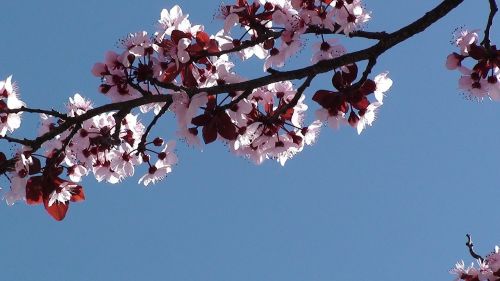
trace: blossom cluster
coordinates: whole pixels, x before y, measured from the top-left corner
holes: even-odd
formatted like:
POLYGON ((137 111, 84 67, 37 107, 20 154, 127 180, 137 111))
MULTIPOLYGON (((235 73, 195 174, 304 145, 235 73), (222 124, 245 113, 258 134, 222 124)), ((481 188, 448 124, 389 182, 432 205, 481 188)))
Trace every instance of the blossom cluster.
POLYGON ((476 30, 472 31, 462 30, 457 33, 454 42, 460 50, 459 53, 455 52, 447 56, 446 67, 451 70, 458 70, 461 74, 459 81, 459 88, 465 92, 471 99, 481 100, 485 98, 489 98, 495 101, 500 101, 500 52, 495 45, 482 45, 478 43, 479 37, 476 30), (474 66, 470 68, 464 65, 464 61, 469 58, 474 61, 474 66))
MULTIPOLYGON (((84 200, 83 189, 77 182, 90 173, 99 181, 105 181, 113 184, 134 175, 135 167, 141 164, 147 164, 148 168, 147 172, 139 179, 139 183, 147 185, 162 179, 166 174, 171 172, 173 166, 178 160, 173 150, 175 146, 174 142, 165 143, 162 139, 157 137, 151 143, 141 143, 141 137, 144 132, 145 126, 138 120, 137 115, 127 114, 117 123, 117 117, 112 113, 102 113, 86 120, 43 144, 44 155, 37 154, 29 147, 24 147, 11 159, 7 159, 4 154, 0 155, 0 165, 10 167, 7 171, 11 184, 11 189, 4 196, 7 203, 11 205, 20 200, 25 200, 29 204, 36 204, 43 203, 48 212, 57 220, 63 219, 67 211, 69 202, 84 200), (147 146, 159 147, 161 151, 155 151, 147 146), (68 179, 62 178, 63 172, 68 179), (45 159, 45 165, 40 164, 45 159)), ((76 93, 69 101, 67 108, 67 116, 71 118, 77 118, 93 108, 91 102, 76 93)), ((42 114, 42 122, 38 135, 42 136, 57 126, 61 121, 42 114)))
POLYGON ((476 266, 473 262, 470 266, 466 266, 463 260, 459 262, 457 262, 454 268, 450 270, 451 274, 455 275, 455 280, 474 281, 496 281, 500 280, 500 247, 496 246, 494 251, 484 259, 479 259, 476 266))
POLYGON ((359 135, 367 126, 371 126, 376 116, 376 112, 383 104, 384 93, 392 86, 393 81, 387 77, 387 72, 377 75, 373 80, 367 79, 358 87, 352 87, 357 75, 358 69, 355 63, 346 66, 335 72, 332 78, 332 83, 337 91, 322 90, 318 90, 315 94, 312 99, 322 107, 316 111, 316 115, 319 120, 326 120, 331 128, 338 129, 341 124, 348 124, 357 129, 359 135), (368 97, 373 93, 375 101, 370 101, 368 97))
MULTIPOLYGON (((325 122, 335 128, 344 123, 355 127, 359 133, 372 124, 392 81, 385 72, 372 79, 358 76, 358 65, 350 64, 335 68, 332 80, 334 91, 318 90, 311 99, 320 105, 315 117, 307 118, 306 90, 314 76, 310 77, 299 87, 290 81, 280 80, 242 90, 213 92, 208 89, 248 81, 235 72, 230 53, 244 60, 254 56, 263 60, 264 71, 272 72, 271 68, 283 67, 285 62, 305 46, 304 36, 322 34, 312 46, 310 60, 313 64, 345 55, 348 51, 337 38, 324 38, 338 34, 344 36, 361 28, 370 18, 370 13, 365 10, 360 0, 255 0, 252 4, 245 0, 237 0, 234 5, 221 5, 218 16, 224 21, 224 28, 211 36, 202 25, 193 24, 179 6, 162 10, 156 31, 151 34, 145 31, 133 33, 120 41, 121 51, 107 51, 103 62, 96 63, 90 72, 102 80, 98 90, 114 104, 121 103, 126 107, 99 112, 88 99, 76 94, 70 98, 64 113, 45 111, 41 113, 41 124, 37 139, 42 141, 25 144, 10 158, 0 152, 0 173, 8 176, 11 186, 4 196, 8 205, 24 200, 29 204, 43 204, 48 213, 57 220, 62 220, 66 214, 70 203, 85 200, 84 189, 80 183, 85 176, 92 175, 97 181, 115 184, 134 175, 141 164, 146 171, 138 181, 146 186, 156 183, 170 173, 177 160, 174 142, 150 136, 151 127, 165 114, 171 112, 177 120, 176 136, 194 147, 219 141, 226 144, 232 153, 259 164, 268 159, 273 159, 284 165, 286 161, 316 141, 319 131, 325 122), (127 108, 127 102, 153 96, 161 98, 162 102, 147 102, 127 108), (236 26, 242 27, 242 37, 233 38, 236 26), (149 125, 141 121, 154 118, 149 125)), ((10 78, 0 83, 0 137, 20 126, 20 111, 8 112, 25 106, 17 97, 16 90, 10 78)))
MULTIPOLYGON (((190 87, 212 86, 216 84, 241 81, 240 77, 228 72, 229 67, 233 65, 223 53, 236 52, 243 60, 254 56, 264 60, 264 70, 274 67, 283 67, 286 61, 304 46, 302 36, 307 32, 340 33, 347 34, 360 28, 370 17, 359 0, 313 1, 309 0, 293 1, 285 0, 255 1, 251 4, 246 1, 240 0, 234 5, 225 5, 220 7, 219 17, 224 19, 224 28, 214 35, 208 35, 203 25, 193 25, 179 6, 163 10, 155 33, 151 36, 145 31, 133 33, 121 41, 124 51, 118 53, 111 51, 107 53, 103 63, 97 63, 91 72, 104 80, 99 90, 115 102, 132 99, 140 96, 140 90, 131 86, 129 82, 134 81, 143 86, 151 84, 155 81, 163 83, 175 82, 176 78, 180 76, 182 86, 190 87), (232 28, 238 24, 245 30, 244 35, 238 39, 231 37, 232 28), (249 40, 243 39, 245 35, 250 36, 249 40)), ((314 64, 321 60, 336 58, 347 50, 334 39, 325 40, 322 36, 322 42, 314 45, 315 52, 311 60, 314 64)))
MULTIPOLYGON (((191 145, 200 146, 199 128, 204 143, 208 144, 218 139, 229 144, 231 152, 246 157, 259 164, 268 158, 277 159, 281 164, 303 149, 304 145, 313 143, 323 121, 332 120, 331 116, 337 119, 336 127, 348 111, 329 110, 329 116, 322 114, 308 126, 304 126, 305 112, 308 107, 304 102, 305 96, 297 92, 290 81, 284 81, 257 88, 248 93, 241 91, 231 92, 225 97, 204 92, 189 94, 184 91, 165 90, 165 84, 188 88, 206 88, 246 81, 233 71, 234 64, 226 53, 236 53, 242 60, 254 56, 264 60, 264 70, 280 66, 303 46, 302 36, 308 32, 317 31, 346 34, 357 29, 370 18, 369 12, 365 11, 360 1, 289 1, 281 0, 248 2, 239 0, 233 5, 222 5, 219 10, 219 17, 224 20, 224 28, 214 35, 206 34, 204 26, 192 24, 179 6, 163 10, 156 32, 150 37, 146 31, 131 34, 122 41, 122 53, 108 52, 104 62, 95 64, 92 73, 104 81, 99 90, 114 102, 132 99, 145 94, 161 95, 172 94, 173 102, 169 109, 176 115, 178 123, 177 135, 191 145), (234 26, 241 26, 250 40, 231 38, 234 26)), ((359 133, 375 119, 375 112, 382 104, 383 93, 390 88, 392 82, 385 72, 375 79, 381 81, 376 88, 372 80, 367 81, 372 87, 363 86, 362 101, 357 102, 358 95, 350 93, 356 74, 340 87, 348 101, 356 105, 357 115, 351 110, 350 124, 358 128, 359 133), (370 104, 366 96, 374 92, 378 102, 370 104)), ((328 39, 321 37, 321 41, 313 45, 312 63, 335 58, 346 53, 346 49, 336 38, 328 39)), ((158 104, 141 107, 144 113, 154 107, 156 115, 162 108, 158 104)), ((336 77, 353 66, 357 69, 356 64, 338 69, 336 77)), ((324 98, 334 98, 337 94, 332 92, 324 98)))

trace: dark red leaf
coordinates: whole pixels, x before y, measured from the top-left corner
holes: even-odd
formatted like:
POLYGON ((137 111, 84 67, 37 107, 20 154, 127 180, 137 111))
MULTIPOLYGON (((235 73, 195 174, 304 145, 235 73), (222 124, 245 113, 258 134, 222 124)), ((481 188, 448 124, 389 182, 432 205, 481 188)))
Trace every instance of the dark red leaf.
POLYGON ((290 108, 285 111, 287 112, 285 112, 281 115, 281 119, 284 120, 291 120, 292 116, 293 116, 294 110, 293 108, 290 108))
POLYGON ((222 112, 217 115, 217 130, 220 135, 224 138, 228 140, 234 140, 236 139, 238 135, 238 131, 235 125, 233 124, 231 119, 229 115, 224 112, 222 112))
POLYGON ((220 48, 218 42, 214 39, 210 39, 207 50, 210 53, 215 53, 220 51, 220 48))
POLYGON ((345 88, 345 84, 342 77, 342 72, 335 72, 332 78, 332 85, 338 90, 342 90, 345 88))
POLYGON ((193 118, 191 122, 193 125, 198 126, 206 126, 212 119, 213 118, 212 115, 205 113, 203 114, 202 114, 193 118))
POLYGON ((352 127, 356 127, 357 124, 360 118, 352 111, 351 112, 349 116, 348 121, 348 122, 352 127))
POLYGON ((41 172, 41 163, 39 159, 33 156, 31 157, 33 161, 34 162, 30 165, 29 166, 29 175, 31 175, 36 174, 41 172))
POLYGON ((171 34, 171 35, 172 42, 173 40, 176 46, 180 40, 184 38, 189 38, 191 37, 187 34, 179 30, 173 30, 171 34))
POLYGON ((207 96, 208 100, 206 106, 206 110, 209 111, 214 111, 217 106, 217 97, 214 95, 209 95, 207 96))
POLYGON ((216 124, 213 119, 210 123, 203 127, 202 133, 205 144, 208 144, 215 141, 217 138, 217 131, 216 124))
POLYGON ((181 71, 183 67, 179 66, 178 68, 176 64, 177 63, 170 63, 166 69, 163 72, 160 78, 161 82, 168 83, 172 82, 179 74, 181 71))
POLYGON ((355 102, 351 103, 353 107, 359 110, 364 110, 370 105, 370 101, 365 97, 367 96, 362 96, 361 98, 356 100, 355 102))
POLYGON ((349 85, 353 83, 357 76, 358 70, 357 65, 353 63, 353 64, 348 65, 343 67, 342 70, 342 74, 343 82, 346 84, 344 85, 349 85))
POLYGON ((42 180, 42 176, 35 176, 28 179, 26 186, 26 200, 27 204, 32 205, 39 204, 43 202, 43 193, 42 180))
POLYGON ((368 95, 372 93, 376 90, 376 85, 374 81, 370 79, 369 79, 365 81, 360 88, 359 91, 362 95, 368 95))
POLYGON ((486 57, 487 55, 486 49, 484 47, 476 45, 477 44, 471 44, 470 47, 469 52, 468 52, 471 57, 477 60, 480 60, 486 57))
POLYGON ((48 206, 48 204, 49 198, 46 198, 42 201, 44 202, 44 206, 46 210, 55 220, 59 221, 63 220, 66 215, 69 206, 69 202, 65 203, 62 203, 58 201, 54 202, 51 206, 48 206))
POLYGON ((314 94, 312 99, 324 108, 328 109, 337 108, 343 103, 343 99, 341 94, 339 93, 326 90, 319 90, 314 94))
POLYGON ((208 34, 202 31, 198 31, 196 35, 196 39, 197 43, 203 46, 207 45, 208 44, 210 39, 208 34))
POLYGON ((198 84, 192 72, 193 70, 193 66, 190 64, 186 69, 185 67, 181 73, 181 75, 182 81, 184 86, 189 87, 197 87, 198 85, 198 84))

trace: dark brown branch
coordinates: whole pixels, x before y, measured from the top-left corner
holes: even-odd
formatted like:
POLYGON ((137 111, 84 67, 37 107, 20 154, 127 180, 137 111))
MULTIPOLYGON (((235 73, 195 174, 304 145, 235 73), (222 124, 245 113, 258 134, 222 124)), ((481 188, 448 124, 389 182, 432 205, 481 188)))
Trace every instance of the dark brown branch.
POLYGON ((355 31, 349 34, 348 36, 351 37, 356 37, 370 39, 381 40, 388 36, 388 33, 384 31, 380 32, 371 32, 359 30, 360 31, 355 31))
MULTIPOLYGON (((388 33, 384 31, 380 32, 375 32, 363 31, 359 30, 348 34, 347 36, 352 37, 356 37, 368 39, 381 40, 388 36, 388 33)), ((337 24, 335 27, 335 30, 331 30, 327 28, 322 28, 317 26, 313 26, 309 27, 308 28, 305 33, 307 34, 309 33, 318 35, 323 34, 323 35, 332 34, 338 34, 338 30, 341 26, 337 24)))
POLYGON ((474 258, 480 260, 482 263, 484 260, 484 258, 476 253, 473 248, 474 246, 472 242, 472 239, 470 234, 466 234, 467 239, 466 246, 468 247, 470 255, 474 258))
POLYGON ((151 130, 155 125, 160 118, 164 115, 170 106, 172 102, 171 100, 170 102, 166 102, 166 103, 161 109, 157 115, 155 115, 153 119, 147 127, 144 133, 141 138, 141 140, 138 146, 138 151, 140 152, 145 150, 145 144, 147 140, 147 138, 151 130))
POLYGON ((66 148, 70 143, 72 139, 79 130, 81 127, 81 123, 76 123, 78 124, 75 124, 70 133, 64 140, 62 145, 61 149, 58 150, 53 158, 57 158, 60 154, 60 153, 64 152, 66 148))
POLYGON ((125 118, 128 113, 130 113, 131 109, 131 108, 120 109, 116 114, 113 115, 115 122, 115 130, 112 136, 112 138, 115 143, 116 144, 120 144, 120 140, 119 136, 121 129, 123 119, 125 118))
POLYGON ((285 105, 275 111, 270 119, 270 121, 275 121, 279 118, 281 114, 285 113, 288 109, 292 108, 296 105, 303 93, 310 85, 310 84, 315 77, 317 75, 310 75, 298 89, 291 101, 289 102, 285 105))
POLYGON ((119 110, 125 110, 132 109, 138 107, 142 105, 153 103, 164 102, 171 103, 172 99, 171 95, 152 95, 122 102, 108 104, 95 108, 89 110, 85 113, 81 115, 71 118, 66 121, 43 135, 36 138, 32 140, 23 140, 23 144, 32 147, 33 151, 37 151, 43 143, 54 138, 58 135, 72 127, 74 124, 82 123, 86 120, 103 113, 119 110))
POLYGON ((368 63, 359 81, 352 85, 352 86, 350 87, 355 89, 361 87, 363 84, 367 79, 373 68, 376 64, 376 58, 369 58, 368 61, 368 63))
POLYGON ((8 136, 2 136, 4 137, 0 137, 0 139, 4 139, 6 140, 10 143, 15 143, 20 144, 26 146, 30 146, 32 143, 32 141, 27 139, 20 139, 8 136))
POLYGON ((233 100, 227 104, 223 106, 222 106, 218 109, 223 110, 230 109, 231 107, 235 105, 242 100, 248 97, 253 91, 253 89, 248 89, 243 92, 243 93, 238 96, 233 100))
POLYGON ((484 37, 482 42, 481 43, 484 47, 489 48, 490 46, 490 30, 493 23, 493 20, 495 15, 498 10, 498 8, 495 0, 489 0, 490 10, 490 11, 486 27, 484 33, 484 37))
MULTIPOLYGON (((160 86, 160 82, 162 88, 172 90, 176 92, 180 92, 185 91, 183 92, 189 93, 190 89, 183 86, 179 86, 172 83, 162 83, 155 79, 153 79, 149 82, 156 87, 156 85, 160 86)), ((151 93, 143 89, 137 84, 136 84, 131 80, 129 80, 127 84, 139 92, 144 96, 150 95, 151 93)))
POLYGON ((8 109, 0 110, 0 113, 14 113, 12 114, 23 112, 44 114, 56 117, 65 120, 69 118, 66 114, 61 113, 55 110, 47 110, 39 109, 29 108, 22 106, 22 107, 15 109, 8 109))

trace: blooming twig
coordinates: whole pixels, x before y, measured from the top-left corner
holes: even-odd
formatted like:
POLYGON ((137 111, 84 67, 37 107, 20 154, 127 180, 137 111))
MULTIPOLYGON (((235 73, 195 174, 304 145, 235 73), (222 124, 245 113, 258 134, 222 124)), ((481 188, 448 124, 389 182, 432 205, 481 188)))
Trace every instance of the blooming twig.
POLYGON ((466 246, 468 247, 470 255, 474 258, 480 260, 482 263, 484 260, 484 258, 475 252, 473 248, 474 247, 471 236, 470 234, 466 234, 467 239, 466 246))

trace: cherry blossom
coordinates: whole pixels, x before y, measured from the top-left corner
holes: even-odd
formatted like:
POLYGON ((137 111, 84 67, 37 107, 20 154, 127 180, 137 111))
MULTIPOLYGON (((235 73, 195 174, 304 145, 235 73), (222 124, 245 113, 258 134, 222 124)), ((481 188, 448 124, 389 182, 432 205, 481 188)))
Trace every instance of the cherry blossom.
POLYGON ((466 266, 463 260, 456 263, 454 268, 453 268, 448 272, 456 277, 454 280, 474 281, 497 281, 500 279, 498 275, 500 271, 500 258, 499 247, 495 245, 495 250, 484 258, 476 254, 472 248, 472 244, 467 244, 473 254, 473 256, 477 258, 476 264, 472 262, 470 266, 466 266))
POLYGON ((188 19, 188 15, 183 15, 182 9, 177 4, 169 10, 165 9, 164 8, 161 12, 160 20, 158 22, 158 28, 157 37, 158 41, 161 41, 165 35, 170 36, 173 30, 188 31, 191 25, 188 19))
POLYGON ((21 113, 9 113, 1 112, 3 110, 7 110, 18 109, 26 105, 25 103, 18 99, 17 88, 16 84, 12 82, 12 76, 9 76, 6 80, 0 81, 0 138, 1 137, 5 136, 7 132, 12 132, 16 129, 20 127, 21 123, 21 113))
POLYGON ((346 53, 346 48, 341 45, 337 45, 338 40, 334 38, 322 42, 318 42, 313 45, 313 49, 316 50, 311 60, 313 64, 318 62, 318 61, 336 58, 346 53))
POLYGON ((166 175, 172 171, 172 166, 176 164, 178 160, 176 155, 173 150, 175 149, 175 142, 172 141, 167 143, 160 153, 158 153, 158 159, 154 165, 150 165, 148 172, 139 179, 138 183, 141 183, 147 186, 150 184, 154 184, 164 179, 166 175))
POLYGON ((485 45, 487 46, 478 45, 479 36, 476 32, 479 30, 467 31, 469 30, 460 30, 456 36, 455 43, 460 50, 460 54, 453 53, 448 56, 445 64, 448 69, 453 70, 458 70, 461 74, 458 84, 460 89, 464 91, 467 97, 474 100, 482 100, 487 97, 496 101, 500 100, 500 83, 498 83, 500 76, 500 66, 498 58, 500 57, 500 51, 496 49, 496 45, 485 45), (470 68, 464 64, 472 60, 475 64, 470 68))

